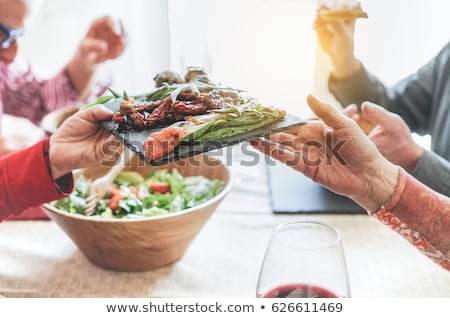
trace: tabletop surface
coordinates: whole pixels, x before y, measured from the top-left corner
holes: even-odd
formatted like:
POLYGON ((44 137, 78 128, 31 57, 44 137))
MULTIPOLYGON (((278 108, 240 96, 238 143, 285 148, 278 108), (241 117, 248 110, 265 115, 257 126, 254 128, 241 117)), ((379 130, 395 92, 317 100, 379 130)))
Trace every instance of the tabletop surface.
POLYGON ((254 297, 260 267, 271 232, 277 224, 304 219, 316 219, 336 227, 341 233, 347 262, 352 297, 450 297, 450 274, 421 254, 397 234, 367 215, 342 214, 273 214, 270 207, 270 201, 264 163, 260 160, 256 165, 242 165, 241 145, 228 148, 222 159, 230 168, 233 179, 233 189, 213 214, 180 260, 174 264, 155 270, 138 273, 128 273, 105 270, 92 265, 58 226, 50 221, 6 221, 0 224, 0 294, 9 297, 254 297))

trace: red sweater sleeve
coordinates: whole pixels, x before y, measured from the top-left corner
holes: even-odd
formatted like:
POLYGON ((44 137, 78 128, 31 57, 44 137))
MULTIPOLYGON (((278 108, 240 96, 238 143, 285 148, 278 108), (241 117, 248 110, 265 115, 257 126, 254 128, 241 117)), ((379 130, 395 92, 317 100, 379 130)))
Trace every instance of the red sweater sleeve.
POLYGON ((401 168, 397 188, 390 200, 378 211, 373 215, 382 222, 401 235, 417 248, 424 254, 446 269, 450 271, 450 198, 442 195, 434 191, 418 181, 403 170, 401 168))
POLYGON ((68 174, 58 179, 56 182, 52 179, 49 167, 48 158, 49 139, 47 138, 31 147, 19 152, 0 158, 0 221, 4 220, 9 214, 18 214, 27 208, 58 199, 68 195, 73 190, 73 178, 72 174, 68 174))

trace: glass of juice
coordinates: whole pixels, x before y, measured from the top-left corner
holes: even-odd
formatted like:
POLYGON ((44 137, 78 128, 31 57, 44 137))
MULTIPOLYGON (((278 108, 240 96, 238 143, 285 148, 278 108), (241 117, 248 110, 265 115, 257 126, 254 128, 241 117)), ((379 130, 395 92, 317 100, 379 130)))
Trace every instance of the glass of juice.
POLYGON ((332 226, 316 221, 307 220, 278 225, 274 230, 270 239, 259 275, 256 296, 266 298, 327 298, 350 297, 350 291, 346 261, 339 232, 332 226))

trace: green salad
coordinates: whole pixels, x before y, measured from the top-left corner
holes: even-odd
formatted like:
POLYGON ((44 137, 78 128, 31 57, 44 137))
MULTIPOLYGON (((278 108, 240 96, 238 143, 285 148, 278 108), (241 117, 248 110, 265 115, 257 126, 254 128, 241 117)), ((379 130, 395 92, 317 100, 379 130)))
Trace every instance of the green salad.
MULTIPOLYGON (((176 212, 196 206, 216 196, 224 187, 224 182, 220 180, 210 180, 202 176, 194 176, 184 177, 174 168, 170 172, 165 169, 160 169, 145 177, 136 172, 128 171, 121 172, 116 178, 112 190, 105 197, 98 202, 93 216, 104 218, 129 219, 156 216, 176 212)), ((65 198, 56 202, 55 207, 70 213, 84 215, 84 209, 90 186, 92 181, 81 176, 75 180, 75 188, 72 194, 65 198)))

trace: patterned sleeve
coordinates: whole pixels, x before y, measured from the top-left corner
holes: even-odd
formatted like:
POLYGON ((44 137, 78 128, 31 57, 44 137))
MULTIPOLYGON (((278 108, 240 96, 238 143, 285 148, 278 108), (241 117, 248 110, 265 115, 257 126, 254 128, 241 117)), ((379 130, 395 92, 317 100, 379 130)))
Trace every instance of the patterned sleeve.
POLYGON ((415 179, 402 169, 400 169, 399 181, 396 191, 387 203, 378 211, 372 215, 401 235, 423 253, 444 268, 450 271, 450 198, 442 195, 432 190, 415 179))
POLYGON ((91 90, 90 95, 86 101, 82 101, 72 84, 65 68, 50 79, 44 79, 38 76, 28 63, 13 63, 7 68, 2 70, 1 75, 4 79, 4 94, 3 98, 4 108, 4 112, 13 115, 30 119, 33 123, 39 123, 45 114, 59 108, 66 106, 79 106, 85 102, 89 102, 102 94, 110 83, 110 78, 104 77, 98 80, 91 90))

